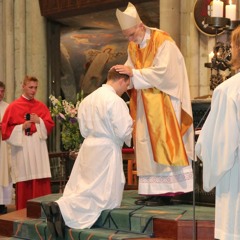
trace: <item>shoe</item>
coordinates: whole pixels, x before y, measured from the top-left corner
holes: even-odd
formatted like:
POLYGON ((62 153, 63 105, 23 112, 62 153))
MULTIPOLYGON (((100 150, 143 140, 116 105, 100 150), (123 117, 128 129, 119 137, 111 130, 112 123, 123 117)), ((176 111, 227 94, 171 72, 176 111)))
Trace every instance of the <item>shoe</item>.
POLYGON ((0 214, 6 214, 7 212, 7 207, 4 205, 0 205, 0 214))
POLYGON ((58 235, 55 227, 53 213, 52 215, 51 208, 51 202, 45 203, 46 202, 42 202, 41 204, 44 212, 46 216, 47 220, 47 227, 51 234, 52 234, 53 238, 57 238, 58 235))
POLYGON ((147 197, 141 198, 135 201, 135 204, 138 205, 145 205, 146 201, 148 201, 152 199, 153 197, 154 196, 149 196, 147 197))
POLYGON ((171 197, 155 196, 154 197, 147 201, 145 203, 146 206, 160 206, 169 205, 173 204, 171 202, 171 197))
POLYGON ((54 217, 54 225, 57 232, 58 237, 62 238, 63 239, 64 239, 65 233, 65 223, 62 216, 59 206, 57 203, 58 202, 51 202, 51 210, 52 214, 54 217))

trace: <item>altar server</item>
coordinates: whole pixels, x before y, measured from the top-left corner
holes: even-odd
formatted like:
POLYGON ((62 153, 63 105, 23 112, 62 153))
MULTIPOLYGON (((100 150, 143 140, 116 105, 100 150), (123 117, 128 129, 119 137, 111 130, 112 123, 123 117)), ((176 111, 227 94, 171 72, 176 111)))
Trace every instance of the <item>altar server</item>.
POLYGON ((22 87, 23 93, 21 97, 9 104, 2 120, 2 139, 7 141, 11 145, 12 163, 13 171, 16 183, 16 209, 18 210, 26 207, 27 200, 52 193, 51 192, 50 179, 51 178, 50 165, 46 140, 54 125, 50 112, 47 106, 34 98, 38 87, 38 79, 32 76, 26 76, 23 81, 22 87))

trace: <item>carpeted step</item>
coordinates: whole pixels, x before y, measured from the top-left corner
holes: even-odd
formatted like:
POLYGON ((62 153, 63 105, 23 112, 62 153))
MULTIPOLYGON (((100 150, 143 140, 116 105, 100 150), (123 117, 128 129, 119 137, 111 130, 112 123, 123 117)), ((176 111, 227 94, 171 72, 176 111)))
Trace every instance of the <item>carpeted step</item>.
MULTIPOLYGON (((94 239, 98 240, 111 239, 149 239, 170 239, 189 240, 193 239, 193 233, 192 229, 193 221, 193 207, 190 205, 178 204, 174 205, 153 207, 139 206, 135 205, 134 201, 140 197, 136 191, 124 191, 123 201, 121 207, 116 209, 103 211, 101 215, 95 224, 91 229, 78 230, 66 228, 66 239, 72 240, 79 239, 94 239)), ((48 240, 53 239, 48 231, 45 216, 41 208, 41 202, 54 201, 61 197, 61 194, 53 194, 30 200, 26 209, 17 211, 0 216, 0 236, 12 237, 16 239, 34 240, 41 239, 48 240), (32 217, 26 217, 30 214, 32 217)), ((198 238, 208 240, 214 239, 214 208, 201 206, 196 206, 195 211, 196 223, 198 238)))
POLYGON ((35 239, 47 239, 49 238, 45 238, 50 234, 48 234, 46 220, 44 219, 25 219, 27 220, 19 221, 14 221, 13 224, 13 237, 17 237, 19 238, 32 240, 35 239))
MULTIPOLYGON (((164 219, 172 221, 185 220, 192 220, 193 215, 192 206, 188 205, 174 205, 153 207, 139 206, 135 205, 135 200, 139 198, 138 192, 129 190, 124 192, 123 200, 121 207, 110 210, 106 210, 101 213, 101 215, 92 228, 101 228, 108 229, 113 231, 117 231, 130 232, 134 234, 145 234, 149 236, 154 236, 154 219, 164 219)), ((34 199, 28 202, 27 212, 32 214, 36 219, 36 216, 43 218, 45 218, 45 215, 41 208, 41 202, 56 201, 62 194, 52 194, 46 196, 34 199), (38 213, 36 215, 36 205, 38 209, 38 213), (28 207, 30 203, 32 207, 28 207)), ((201 207, 196 210, 196 215, 198 220, 202 220, 206 219, 205 213, 207 212, 209 216, 209 220, 213 222, 214 216, 214 208, 207 208, 201 207)))
POLYGON ((101 215, 97 221, 94 225, 94 227, 103 227, 108 229, 131 232, 139 234, 146 234, 152 236, 153 234, 153 214, 148 212, 146 207, 142 207, 136 206, 132 205, 134 206, 123 206, 120 208, 116 208, 112 210, 107 210, 103 211, 101 215))
POLYGON ((67 240, 77 239, 86 240, 90 239, 93 240, 99 240, 99 239, 103 240, 107 240, 112 239, 112 240, 137 239, 144 238, 148 239, 151 237, 145 234, 140 234, 129 232, 119 231, 102 228, 91 228, 93 229, 89 229, 79 230, 69 229, 67 232, 67 236, 64 238, 67 240))
POLYGON ((22 209, 17 211, 16 211, 2 215, 0 217, 0 235, 2 236, 11 237, 13 233, 13 222, 17 220, 19 220, 24 221, 28 219, 26 216, 26 209, 22 209))
MULTIPOLYGON (((147 239, 151 237, 145 234, 140 234, 128 232, 112 230, 103 228, 98 228, 86 229, 82 230, 70 229, 66 227, 65 234, 65 240, 71 240, 76 239, 87 240, 91 238, 91 240, 97 240, 102 239, 100 240, 119 239, 130 239, 143 238, 147 239)), ((27 240, 38 239, 51 239, 51 235, 47 228, 47 224, 45 219, 29 219, 31 220, 19 221, 15 221, 14 226, 14 237, 27 240)))
MULTIPOLYGON (((107 210, 103 211, 97 222, 95 223, 94 227, 108 229, 116 231, 123 231, 132 232, 138 234, 146 234, 150 236, 153 235, 153 216, 152 207, 149 212, 149 208, 135 205, 134 203, 135 197, 137 197, 136 191, 126 191, 125 190, 121 208, 116 208, 112 210, 107 210)), ((61 197, 61 194, 53 194, 45 196, 39 198, 33 199, 29 201, 27 207, 28 217, 35 218, 45 218, 45 214, 41 208, 41 202, 45 202, 54 201, 61 197)), ((153 214, 156 215, 156 210, 153 214)))

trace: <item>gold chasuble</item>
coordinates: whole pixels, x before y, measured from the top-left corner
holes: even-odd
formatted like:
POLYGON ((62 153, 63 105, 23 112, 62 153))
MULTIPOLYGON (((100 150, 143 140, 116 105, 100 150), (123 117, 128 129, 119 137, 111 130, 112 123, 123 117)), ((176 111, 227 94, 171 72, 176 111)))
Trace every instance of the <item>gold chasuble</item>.
MULTIPOLYGON (((154 159, 159 164, 171 166, 185 166, 189 165, 187 156, 182 138, 185 133, 192 123, 192 117, 188 115, 185 111, 181 110, 181 126, 179 126, 171 101, 170 96, 156 88, 141 89, 141 92, 146 118, 154 159)), ((151 38, 145 48, 140 49, 134 42, 130 42, 128 48, 131 59, 136 69, 139 69, 151 67, 153 61, 158 49, 165 40, 173 41, 167 33, 153 30, 151 32, 151 38)), ((133 88, 131 91, 130 108, 131 114, 133 119, 136 120, 137 98, 137 90, 133 88)), ((136 125, 132 136, 135 137, 136 125)))

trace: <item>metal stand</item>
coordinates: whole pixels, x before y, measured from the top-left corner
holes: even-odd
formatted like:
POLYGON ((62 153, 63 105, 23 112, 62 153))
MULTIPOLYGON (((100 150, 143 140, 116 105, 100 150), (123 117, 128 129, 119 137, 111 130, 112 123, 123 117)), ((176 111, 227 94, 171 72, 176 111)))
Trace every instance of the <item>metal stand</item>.
POLYGON ((227 40, 226 44, 218 41, 218 37, 219 33, 225 31, 223 30, 227 30, 228 33, 235 28, 240 24, 240 21, 232 21, 228 18, 218 17, 206 17, 204 20, 205 24, 209 27, 213 29, 215 29, 215 45, 213 50, 214 54, 213 59, 212 57, 211 63, 205 63, 204 66, 211 69, 210 88, 210 90, 214 90, 218 85, 227 79, 232 76, 227 72, 231 72, 231 66, 230 62, 231 58, 231 49, 230 45, 227 40))
MULTIPOLYGON (((196 208, 196 195, 195 197, 196 191, 196 182, 195 178, 196 174, 196 166, 197 158, 195 152, 195 146, 193 152, 194 152, 193 167, 193 240, 195 240, 197 239, 196 232, 196 214, 195 216, 196 208)), ((194 129, 194 137, 193 142, 194 140, 194 147, 195 145, 195 134, 196 130, 200 127, 202 123, 206 118, 206 117, 209 112, 211 108, 211 103, 207 110, 202 117, 197 125, 194 129)))

